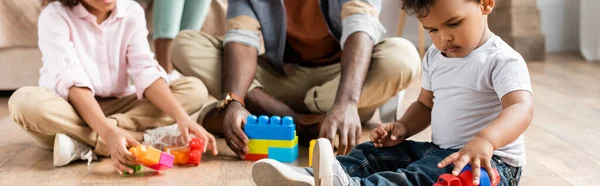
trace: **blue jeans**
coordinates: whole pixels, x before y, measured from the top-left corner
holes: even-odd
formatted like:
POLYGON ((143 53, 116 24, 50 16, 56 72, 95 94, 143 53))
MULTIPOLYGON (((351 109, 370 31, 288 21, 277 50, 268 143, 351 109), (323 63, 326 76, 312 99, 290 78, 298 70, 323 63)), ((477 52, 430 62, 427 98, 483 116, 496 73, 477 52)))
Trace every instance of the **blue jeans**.
MULTIPOLYGON (((345 170, 352 178, 350 185, 390 185, 413 186, 430 186, 434 184, 439 176, 446 173, 450 173, 454 167, 452 165, 444 168, 437 168, 437 164, 442 160, 451 154, 459 150, 442 149, 432 143, 426 142, 416 142, 407 140, 397 146, 385 148, 375 148, 372 142, 363 143, 355 147, 348 156, 337 156, 337 159, 345 170)), ((513 167, 505 163, 498 157, 494 156, 492 159, 492 165, 498 169, 501 177, 501 181, 497 186, 513 186, 518 184, 522 171, 520 167, 513 167)))

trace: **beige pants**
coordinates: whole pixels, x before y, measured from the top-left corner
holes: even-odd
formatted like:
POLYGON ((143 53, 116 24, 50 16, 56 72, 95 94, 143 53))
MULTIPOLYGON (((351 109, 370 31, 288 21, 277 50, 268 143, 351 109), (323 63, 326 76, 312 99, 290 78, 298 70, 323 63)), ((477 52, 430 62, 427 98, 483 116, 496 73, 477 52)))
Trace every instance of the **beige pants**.
MULTIPOLYGON (((54 137, 56 133, 63 133, 75 139, 83 142, 95 148, 94 150, 97 154, 107 156, 109 152, 105 142, 85 122, 78 114, 74 108, 69 102, 44 88, 38 87, 24 87, 17 90, 10 98, 8 103, 11 116, 13 120, 34 137, 34 138, 43 148, 52 149, 54 141, 54 137)), ((111 124, 130 131, 142 131, 175 123, 174 120, 148 101, 144 99, 138 100, 135 94, 119 98, 97 99, 99 105, 111 124)), ((208 98, 208 93, 203 83, 196 78, 190 77, 183 77, 179 79, 171 82, 169 86, 175 97, 184 108, 190 114, 199 110, 201 105, 208 98)))
MULTIPOLYGON (((255 78, 249 90, 258 87, 262 88, 265 92, 284 102, 293 109, 297 111, 302 105, 313 113, 326 113, 333 105, 341 75, 340 63, 328 66, 313 68, 295 66, 292 74, 284 75, 277 71, 268 64, 265 58, 261 56, 258 60, 258 66, 255 78)), ((413 44, 403 38, 389 38, 383 40, 374 47, 372 59, 357 107, 362 121, 368 120, 376 109, 403 89, 420 75, 420 57, 413 44)), ((210 96, 219 97, 222 93, 221 86, 221 72, 223 49, 222 40, 206 33, 188 30, 180 32, 174 41, 171 51, 173 65, 183 74, 200 78, 206 85, 210 96)))

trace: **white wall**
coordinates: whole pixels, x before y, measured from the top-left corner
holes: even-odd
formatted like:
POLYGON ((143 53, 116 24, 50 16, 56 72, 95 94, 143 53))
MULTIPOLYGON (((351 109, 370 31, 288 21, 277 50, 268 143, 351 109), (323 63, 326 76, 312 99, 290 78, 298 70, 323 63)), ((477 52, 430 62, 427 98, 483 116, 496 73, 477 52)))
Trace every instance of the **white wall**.
POLYGON ((579 46, 580 14, 580 0, 537 0, 537 5, 540 10, 541 18, 541 26, 542 32, 545 36, 546 46, 546 52, 553 52, 579 51, 580 45, 579 46))
MULTIPOLYGON (((537 5, 540 10, 541 18, 541 26, 542 32, 545 36, 547 52, 579 51, 579 32, 580 0, 537 0, 537 5)), ((383 0, 382 11, 380 15, 380 19, 387 31, 386 37, 396 37, 398 20, 398 13, 400 9, 399 0, 383 0)), ((417 28, 418 24, 417 19, 412 16, 407 16, 404 28, 403 37, 409 40, 415 44, 418 44, 418 33, 417 28)), ((426 43, 427 47, 432 43, 426 33, 426 43)))

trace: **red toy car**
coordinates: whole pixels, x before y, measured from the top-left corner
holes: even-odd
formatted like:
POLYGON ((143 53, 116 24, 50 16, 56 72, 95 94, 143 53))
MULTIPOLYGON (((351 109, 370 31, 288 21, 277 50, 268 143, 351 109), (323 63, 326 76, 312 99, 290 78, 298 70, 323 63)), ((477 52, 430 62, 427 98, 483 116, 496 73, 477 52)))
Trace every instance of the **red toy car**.
MULTIPOLYGON (((444 174, 439 177, 437 183, 433 186, 475 186, 473 183, 472 173, 472 169, 470 165, 466 165, 458 176, 454 176, 451 174, 444 174)), ((498 183, 492 183, 488 173, 483 169, 479 172, 481 173, 480 178, 480 186, 496 186, 498 183)), ((493 168, 495 180, 500 181, 500 176, 498 170, 493 168)))
POLYGON ((165 152, 166 152, 175 156, 174 163, 175 164, 179 165, 183 165, 187 164, 194 165, 196 166, 200 164, 204 148, 204 144, 205 145, 203 140, 198 138, 193 138, 190 142, 188 146, 189 147, 169 147, 165 148, 165 152))

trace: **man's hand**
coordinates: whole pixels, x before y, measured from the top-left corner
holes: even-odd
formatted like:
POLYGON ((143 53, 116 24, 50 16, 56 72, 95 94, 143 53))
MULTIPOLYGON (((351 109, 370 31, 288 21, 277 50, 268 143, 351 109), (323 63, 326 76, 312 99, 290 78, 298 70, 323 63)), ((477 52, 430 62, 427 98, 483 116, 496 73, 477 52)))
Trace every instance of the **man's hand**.
POLYGON ((249 148, 247 147, 249 140, 240 126, 247 121, 244 120, 251 114, 238 102, 231 102, 227 107, 225 111, 225 115, 223 123, 223 131, 227 144, 240 158, 244 159, 245 154, 249 152, 249 148))
POLYGON ((495 173, 493 170, 491 163, 491 158, 493 154, 494 148, 492 144, 487 140, 481 137, 476 136, 468 143, 458 152, 452 154, 443 160, 438 164, 438 167, 441 168, 445 167, 452 163, 453 163, 455 167, 452 173, 454 176, 458 176, 461 171, 467 164, 471 165, 473 172, 473 185, 479 185, 480 175, 480 170, 482 166, 490 175, 491 180, 493 184, 497 183, 500 181, 495 179, 495 173))
POLYGON ((113 163, 113 166, 118 173, 122 175, 124 171, 133 175, 133 170, 128 166, 134 166, 139 165, 134 155, 128 151, 127 147, 139 146, 141 144, 129 135, 123 129, 115 127, 107 133, 106 136, 102 136, 106 143, 109 149, 110 156, 113 163))
POLYGON ((333 143, 336 134, 340 135, 339 136, 339 145, 338 149, 337 154, 341 155, 345 155, 349 153, 353 147, 357 145, 360 141, 361 129, 361 123, 356 105, 341 107, 343 106, 334 106, 327 114, 322 124, 321 125, 319 137, 323 137, 326 138, 333 143))
POLYGON ((406 129, 402 123, 398 122, 392 123, 387 123, 379 125, 379 126, 371 131, 369 136, 375 147, 379 148, 384 147, 388 147, 395 146, 400 144, 404 141, 406 133, 406 129))

